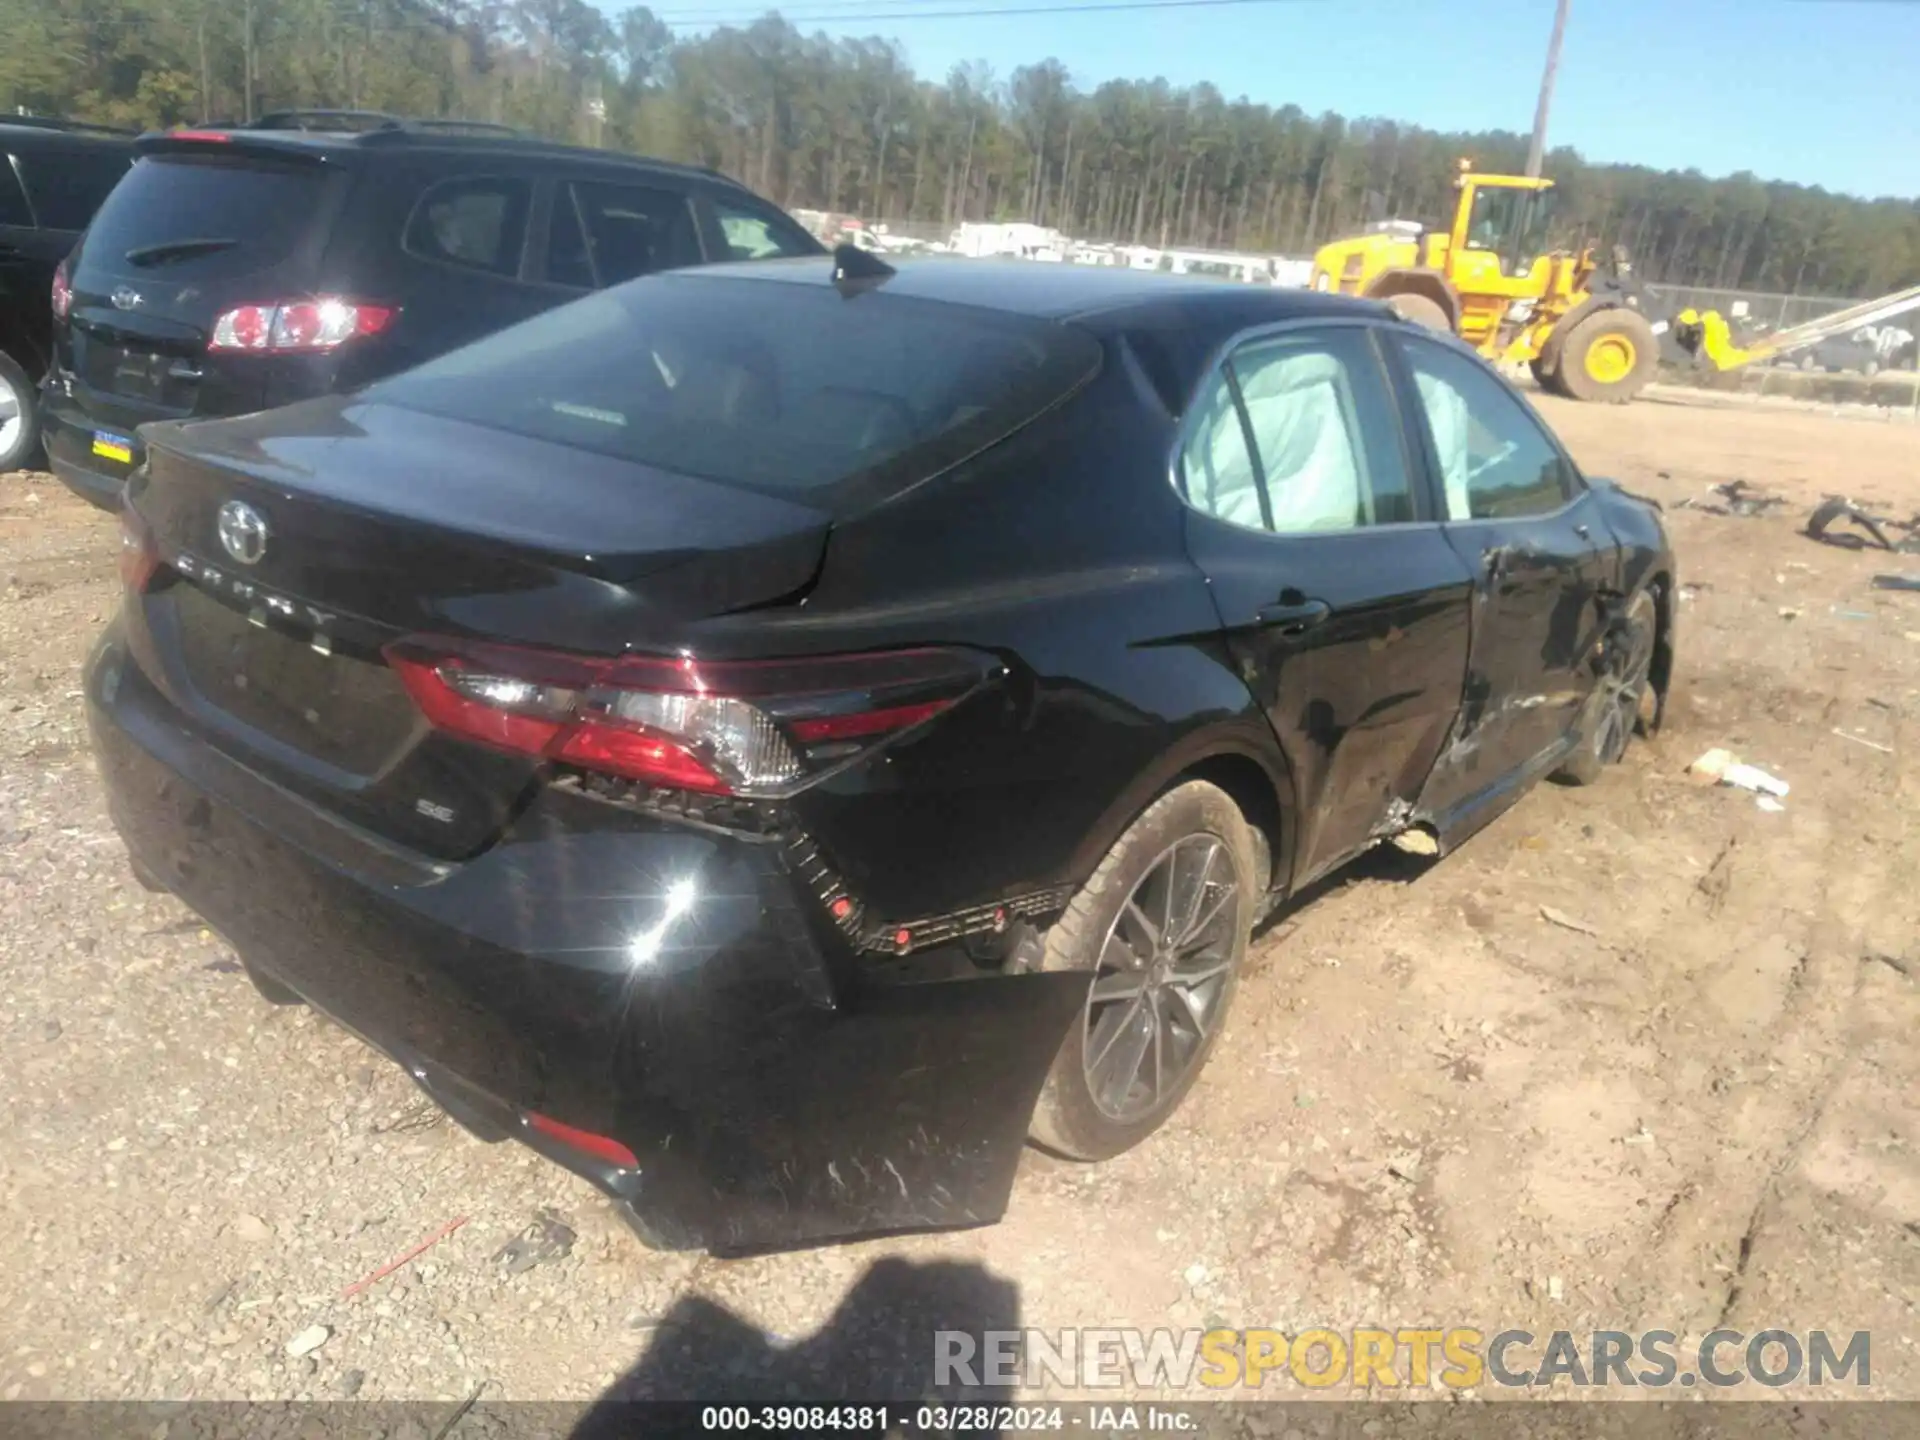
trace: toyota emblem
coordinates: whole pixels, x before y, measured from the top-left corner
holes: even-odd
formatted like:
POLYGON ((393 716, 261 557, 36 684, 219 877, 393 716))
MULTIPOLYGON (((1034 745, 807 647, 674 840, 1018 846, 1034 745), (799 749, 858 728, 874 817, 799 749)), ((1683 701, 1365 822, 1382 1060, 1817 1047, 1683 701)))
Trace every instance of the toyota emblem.
POLYGON ((219 509, 217 525, 218 535, 223 548, 234 560, 246 565, 256 564, 263 557, 269 533, 267 522, 256 510, 241 501, 229 500, 219 509))
POLYGON ((143 302, 142 294, 130 286, 122 285, 117 287, 111 292, 110 301, 115 308, 124 311, 130 311, 140 306, 143 302))

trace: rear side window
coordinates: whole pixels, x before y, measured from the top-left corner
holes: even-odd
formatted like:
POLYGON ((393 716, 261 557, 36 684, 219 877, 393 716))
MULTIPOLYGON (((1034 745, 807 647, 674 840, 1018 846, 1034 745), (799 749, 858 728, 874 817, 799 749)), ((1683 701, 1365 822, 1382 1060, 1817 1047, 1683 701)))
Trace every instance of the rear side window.
POLYGON ((11 157, 0 152, 0 226, 29 227, 33 226, 33 217, 27 205, 26 198, 13 171, 11 157))
POLYGON ((696 272, 646 279, 567 304, 373 387, 369 398, 688 474, 778 493, 834 491, 850 500, 926 477, 1001 439, 1071 392, 1098 369, 1101 348, 1089 334, 1065 325, 874 292, 848 300, 827 285, 772 283, 696 272))
POLYGON ((444 182, 429 189, 421 198, 405 230, 403 247, 418 257, 509 278, 518 274, 524 249, 531 190, 529 182, 507 177, 472 177, 444 182))
POLYGON ((1416 518, 1397 416, 1377 354, 1364 330, 1303 331, 1250 344, 1236 351, 1196 408, 1181 455, 1181 482, 1193 507, 1240 526, 1283 534, 1317 533, 1408 522, 1416 518))
POLYGON ((594 183, 576 183, 562 186, 556 196, 556 209, 571 202, 577 224, 581 225, 594 283, 604 287, 664 270, 700 264, 703 258, 691 210, 685 195, 655 188, 594 183))
POLYGON ((811 254, 818 251, 796 227, 767 215, 715 199, 712 203, 718 224, 728 249, 726 258, 743 261, 811 254))
POLYGON ((129 169, 131 152, 86 147, 55 154, 42 152, 20 156, 18 162, 40 227, 56 230, 80 231, 86 229, 98 209, 129 169))
POLYGON ((185 281, 244 276, 277 265, 291 256, 318 212, 325 182, 316 168, 224 157, 168 156, 141 158, 125 176, 96 214, 82 254, 82 270, 96 265, 115 271, 163 270, 168 279, 185 281))

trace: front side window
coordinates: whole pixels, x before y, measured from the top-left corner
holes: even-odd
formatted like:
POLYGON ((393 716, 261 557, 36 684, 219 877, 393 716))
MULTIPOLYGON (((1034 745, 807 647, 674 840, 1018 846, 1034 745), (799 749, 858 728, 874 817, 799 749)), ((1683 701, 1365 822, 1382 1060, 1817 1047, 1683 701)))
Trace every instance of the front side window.
POLYGON ((735 260, 753 260, 812 254, 816 251, 793 227, 780 224, 768 216, 716 200, 713 204, 715 215, 728 248, 728 258, 735 260))
POLYGON ((502 177, 473 177, 445 182, 430 189, 421 199, 406 229, 403 246, 414 255, 471 270, 509 277, 519 274, 531 195, 527 181, 502 177))
POLYGON ((1231 523, 1281 534, 1321 533, 1415 520, 1413 493, 1396 416, 1372 342, 1363 329, 1295 333, 1254 343, 1235 353, 1199 407, 1182 458, 1182 477, 1190 504, 1231 523))
POLYGON ((1402 336, 1398 338, 1409 363, 1439 469, 1448 520, 1497 519, 1552 513, 1578 494, 1579 480, 1543 428, 1501 378, 1470 356, 1417 337, 1402 336))

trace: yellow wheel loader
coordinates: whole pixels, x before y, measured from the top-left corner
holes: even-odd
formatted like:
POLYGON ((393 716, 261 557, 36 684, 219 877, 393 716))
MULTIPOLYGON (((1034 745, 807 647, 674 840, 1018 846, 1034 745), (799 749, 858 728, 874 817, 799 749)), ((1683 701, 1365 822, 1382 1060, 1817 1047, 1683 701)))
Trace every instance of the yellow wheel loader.
POLYGON ((1644 314, 1648 303, 1619 247, 1602 265, 1589 247, 1577 254, 1546 248, 1555 197, 1550 179, 1475 173, 1463 159, 1456 182, 1458 201, 1450 230, 1431 230, 1406 222, 1388 222, 1369 233, 1332 242, 1316 252, 1312 282, 1315 288, 1385 300, 1408 319, 1457 335, 1496 363, 1527 363, 1543 388, 1580 400, 1624 403, 1638 393, 1656 374, 1660 334, 1668 328, 1644 314))

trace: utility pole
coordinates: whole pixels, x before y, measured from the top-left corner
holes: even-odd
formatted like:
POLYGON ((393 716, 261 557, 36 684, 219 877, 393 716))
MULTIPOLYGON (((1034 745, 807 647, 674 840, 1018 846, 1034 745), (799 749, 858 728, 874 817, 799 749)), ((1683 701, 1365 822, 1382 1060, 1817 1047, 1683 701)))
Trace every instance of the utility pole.
POLYGON ((255 118, 255 61, 253 0, 245 0, 243 15, 243 59, 244 109, 246 122, 250 124, 255 118))
POLYGON ((1538 102, 1525 173, 1529 178, 1541 175, 1549 114, 1569 8, 1570 0, 1556 0, 1556 12, 1538 102))

